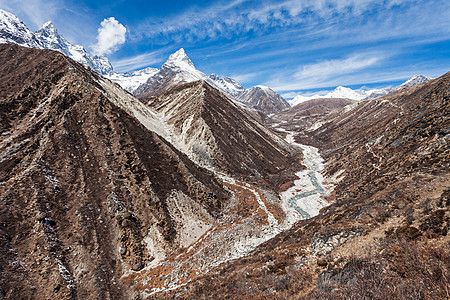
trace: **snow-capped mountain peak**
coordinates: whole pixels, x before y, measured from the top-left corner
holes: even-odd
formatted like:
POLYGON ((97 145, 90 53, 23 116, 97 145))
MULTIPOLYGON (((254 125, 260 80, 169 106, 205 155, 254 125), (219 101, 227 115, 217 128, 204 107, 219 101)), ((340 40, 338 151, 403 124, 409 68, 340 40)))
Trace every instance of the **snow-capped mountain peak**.
POLYGON ((363 91, 355 90, 351 90, 353 89, 341 86, 338 86, 332 91, 325 95, 324 98, 345 98, 355 100, 361 100, 367 97, 367 94, 363 91))
POLYGON ((420 75, 415 75, 413 76, 405 82, 400 85, 399 88, 400 89, 412 86, 429 80, 432 78, 426 76, 420 75))
POLYGON ((179 50, 169 56, 168 60, 165 63, 165 64, 170 65, 179 65, 177 66, 187 65, 191 67, 194 67, 194 65, 188 56, 183 48, 180 48, 179 50))
POLYGON ((44 48, 48 49, 57 50, 70 57, 76 61, 81 63, 90 67, 94 70, 104 75, 110 74, 113 72, 113 68, 107 58, 103 56, 92 56, 87 52, 83 46, 79 45, 74 45, 67 41, 57 30, 52 22, 48 21, 37 31, 34 34, 38 40, 40 40, 44 48))
POLYGON ((122 73, 114 73, 108 76, 107 77, 111 80, 119 84, 126 90, 132 93, 141 85, 145 83, 152 75, 156 74, 159 70, 155 68, 148 67, 144 69, 130 72, 122 73))
MULTIPOLYGON (((147 81, 134 90, 133 93, 140 98, 145 98, 151 96, 159 95, 169 90, 179 84, 202 80, 208 83, 212 86, 222 91, 233 99, 239 102, 267 112, 281 111, 289 106, 283 98, 268 87, 262 86, 254 87, 247 90, 238 82, 232 78, 228 77, 221 77, 216 74, 212 74, 208 76, 196 69, 194 65, 183 48, 182 48, 169 56, 168 60, 162 65, 161 69, 150 76, 147 81)), ((125 82, 118 78, 109 77, 114 81, 121 83, 123 87, 125 82)))
POLYGON ((210 74, 209 79, 213 81, 218 87, 233 97, 237 97, 241 95, 245 90, 245 89, 239 82, 234 79, 230 77, 226 77, 226 76, 222 78, 216 74, 210 74))
POLYGON ((48 21, 37 31, 34 33, 35 37, 39 40, 44 48, 56 50, 60 51, 67 55, 65 52, 69 51, 68 46, 69 44, 67 40, 59 34, 54 25, 51 21, 48 21))
POLYGON ((46 21, 48 22, 44 23, 41 29, 45 29, 52 30, 56 31, 56 29, 52 21, 46 21))
POLYGON ((308 96, 298 95, 288 102, 293 106, 306 101, 319 98, 345 98, 353 100, 364 100, 377 98, 399 90, 413 86, 432 79, 432 78, 426 76, 420 75, 414 75, 403 83, 397 86, 393 87, 389 87, 378 89, 367 89, 369 90, 363 88, 355 90, 346 87, 340 86, 336 87, 333 91, 330 92, 325 95, 318 95, 308 96))
POLYGON ((210 74, 209 78, 210 76, 210 80, 211 78, 213 81, 217 81, 220 80, 220 76, 216 74, 212 73, 214 74, 210 74))
POLYGON ((88 66, 92 69, 104 75, 113 73, 113 69, 107 58, 102 56, 92 56, 80 45, 74 45, 69 42, 59 33, 54 25, 51 21, 46 22, 39 30, 33 33, 26 26, 19 18, 10 13, 0 9, 0 43, 7 43, 18 44, 22 46, 41 49, 49 49, 58 51, 78 62, 88 66))
POLYGON ((0 9, 0 43, 12 43, 17 44, 23 46, 37 48, 42 48, 41 44, 37 38, 34 35, 21 20, 14 15, 10 13, 0 9))

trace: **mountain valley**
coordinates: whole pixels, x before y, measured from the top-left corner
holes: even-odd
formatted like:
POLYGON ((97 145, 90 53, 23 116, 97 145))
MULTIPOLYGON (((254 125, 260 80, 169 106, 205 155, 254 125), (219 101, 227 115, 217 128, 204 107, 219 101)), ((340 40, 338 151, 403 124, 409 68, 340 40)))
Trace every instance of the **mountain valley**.
POLYGON ((416 75, 401 85, 373 90, 354 90, 341 86, 323 96, 299 97, 287 101, 270 87, 259 85, 247 88, 231 77, 205 74, 197 69, 183 48, 170 55, 162 66, 123 73, 116 72, 106 57, 89 54, 83 46, 70 44, 49 21, 33 33, 20 19, 0 8, 0 296, 4 299, 434 299, 449 299, 450 264, 450 72, 436 78, 416 75))

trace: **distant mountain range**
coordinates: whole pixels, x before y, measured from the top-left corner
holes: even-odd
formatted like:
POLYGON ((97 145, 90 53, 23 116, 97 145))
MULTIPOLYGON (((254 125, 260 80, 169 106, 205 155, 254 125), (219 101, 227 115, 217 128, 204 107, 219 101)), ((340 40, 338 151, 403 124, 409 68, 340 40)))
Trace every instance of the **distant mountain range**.
POLYGON ((121 73, 115 72, 108 59, 104 56, 90 55, 83 46, 71 44, 59 33, 51 21, 47 22, 36 32, 31 32, 20 19, 8 12, 0 9, 0 43, 12 43, 32 48, 56 50, 78 62, 107 77, 120 85, 126 90, 140 98, 162 94, 180 83, 187 83, 202 80, 223 92, 232 99, 268 114, 278 113, 292 106, 308 100, 320 98, 343 98, 355 100, 373 99, 410 86, 429 80, 431 78, 420 75, 415 75, 399 86, 367 90, 363 89, 353 90, 347 87, 339 86, 325 95, 319 95, 307 96, 299 95, 288 101, 268 87, 259 85, 246 89, 235 79, 228 77, 220 77, 214 73, 208 76, 197 69, 185 52, 183 48, 172 54, 166 62, 159 69, 151 67, 131 72, 121 73))
POLYGON ((196 69, 193 63, 182 48, 170 56, 160 69, 148 68, 131 72, 121 73, 115 72, 112 66, 106 57, 89 54, 83 46, 71 44, 59 33, 51 21, 47 22, 36 32, 31 32, 20 19, 8 12, 0 9, 0 43, 11 43, 32 48, 56 50, 78 62, 107 77, 138 97, 160 94, 181 83, 187 83, 199 80, 204 80, 214 87, 219 89, 231 98, 259 110, 269 113, 279 112, 290 106, 279 94, 268 88, 254 87, 247 90, 237 81, 229 77, 220 77, 214 73, 208 76, 196 69))
POLYGON ((421 75, 415 75, 400 85, 393 87, 388 87, 380 89, 360 89, 354 90, 350 88, 341 86, 336 87, 334 90, 330 92, 325 95, 318 95, 307 96, 299 95, 292 99, 288 101, 291 106, 294 106, 298 104, 312 99, 327 98, 344 98, 354 100, 367 100, 377 98, 402 89, 407 88, 426 81, 430 80, 432 78, 421 75))
POLYGON ((45 23, 38 31, 34 32, 30 31, 22 21, 14 15, 10 13, 0 9, 0 43, 11 43, 33 48, 56 50, 78 62, 88 66, 92 69, 103 75, 111 75, 113 72, 113 67, 105 56, 90 55, 82 45, 74 45, 67 41, 57 30, 51 21, 45 23))
POLYGON ((197 69, 187 55, 184 49, 182 48, 170 55, 167 61, 163 64, 159 70, 154 69, 144 75, 137 75, 128 77, 125 82, 123 78, 116 75, 109 76, 110 79, 120 84, 129 91, 139 98, 146 98, 163 94, 181 83, 188 83, 200 80, 204 81, 221 91, 230 98, 251 107, 269 114, 279 112, 290 107, 287 101, 278 94, 268 87, 259 85, 246 90, 239 82, 232 78, 228 77, 220 77, 214 73, 208 76, 197 69), (143 81, 147 78, 146 82, 142 84, 137 84, 137 81, 143 81))

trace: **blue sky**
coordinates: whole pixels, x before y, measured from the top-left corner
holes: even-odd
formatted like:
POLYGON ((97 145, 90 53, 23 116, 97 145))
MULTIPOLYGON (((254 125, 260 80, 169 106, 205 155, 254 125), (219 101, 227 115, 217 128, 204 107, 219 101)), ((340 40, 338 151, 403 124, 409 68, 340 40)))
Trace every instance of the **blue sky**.
POLYGON ((213 73, 230 76, 238 80, 246 87, 261 84, 268 85, 288 99, 299 93, 305 94, 332 89, 338 85, 358 88, 364 85, 370 87, 381 87, 398 84, 416 73, 436 77, 450 70, 450 0, 340 0, 218 1, 173 1, 169 0, 161 1, 19 0, 0 0, 0 7, 16 15, 24 21, 31 30, 37 30, 45 21, 52 20, 59 31, 72 43, 81 44, 91 52, 103 52, 110 60, 117 71, 129 71, 150 66, 159 68, 171 53, 183 47, 199 70, 207 74, 213 73), (97 39, 99 27, 105 28, 103 40, 112 43, 102 47, 97 39), (123 34, 121 42, 116 43, 111 31, 121 30, 115 37, 123 34), (114 22, 101 22, 112 17, 114 22))

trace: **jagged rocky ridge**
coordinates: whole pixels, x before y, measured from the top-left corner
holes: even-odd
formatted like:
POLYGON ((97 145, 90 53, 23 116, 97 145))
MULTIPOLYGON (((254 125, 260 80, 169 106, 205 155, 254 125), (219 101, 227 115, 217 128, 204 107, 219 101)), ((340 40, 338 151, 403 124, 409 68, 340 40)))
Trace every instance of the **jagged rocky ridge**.
POLYGON ((10 43, 33 48, 57 50, 78 62, 90 67, 93 70, 105 75, 113 75, 113 68, 107 58, 103 56, 92 56, 80 45, 74 45, 69 42, 61 35, 59 33, 51 21, 47 22, 37 31, 33 33, 27 27, 21 20, 12 14, 0 9, 0 43, 10 43))
POLYGON ((242 87, 236 80, 228 77, 221 78, 214 74, 208 76, 196 69, 194 65, 183 49, 181 49, 171 55, 158 71, 151 75, 146 82, 133 91, 134 95, 139 98, 146 98, 160 95, 180 84, 202 80, 225 93, 230 98, 266 113, 278 112, 289 107, 289 104, 278 94, 269 88, 265 87, 257 86, 247 90, 242 87))
POLYGON ((221 170, 233 175, 262 182, 271 182, 272 189, 277 189, 283 180, 280 175, 291 168, 296 151, 283 140, 265 128, 244 110, 233 102, 227 96, 203 80, 180 85, 165 94, 141 100, 162 115, 167 124, 173 127, 174 139, 174 144, 183 149, 198 163, 221 170))
POLYGON ((230 95, 233 97, 237 98, 245 92, 245 88, 237 81, 234 79, 226 76, 221 78, 221 77, 216 74, 211 74, 209 77, 216 85, 220 87, 221 90, 230 95))
POLYGON ((286 100, 285 100, 278 94, 268 87, 259 85, 246 90, 238 97, 239 101, 240 101, 254 108, 262 111, 268 114, 277 113, 290 108, 290 106, 286 100))

